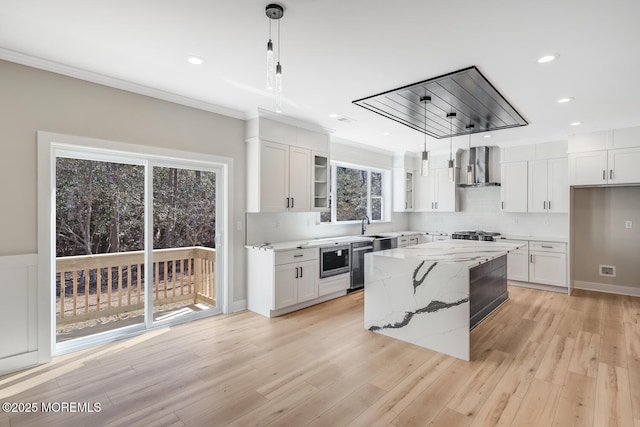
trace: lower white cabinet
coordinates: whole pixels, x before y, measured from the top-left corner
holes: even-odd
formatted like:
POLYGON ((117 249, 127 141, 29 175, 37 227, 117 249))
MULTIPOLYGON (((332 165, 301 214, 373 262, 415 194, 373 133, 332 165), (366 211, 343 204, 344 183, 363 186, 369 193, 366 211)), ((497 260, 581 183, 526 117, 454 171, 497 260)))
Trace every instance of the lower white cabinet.
POLYGON ((526 245, 507 254, 507 279, 528 282, 529 280, 529 241, 509 240, 500 240, 509 243, 518 243, 526 245))
POLYGON ((344 295, 349 285, 349 273, 320 280, 319 273, 319 248, 303 248, 287 250, 274 250, 269 248, 247 247, 247 305, 248 309, 264 316, 271 317, 277 316, 344 295))
POLYGON ((529 282, 556 286, 567 287, 566 243, 546 242, 535 241, 529 243, 529 282))
POLYGON ((302 302, 310 300, 318 297, 318 284, 317 280, 318 272, 318 260, 303 262, 292 264, 276 265, 275 270, 274 308, 275 310, 302 302))

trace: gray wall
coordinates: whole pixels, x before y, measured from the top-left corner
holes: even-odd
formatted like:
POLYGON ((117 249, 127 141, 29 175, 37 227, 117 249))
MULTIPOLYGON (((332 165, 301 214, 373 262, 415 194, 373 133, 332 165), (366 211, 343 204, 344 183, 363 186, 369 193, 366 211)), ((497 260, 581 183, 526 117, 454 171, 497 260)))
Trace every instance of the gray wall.
MULTIPOLYGON (((0 60, 0 145, 2 152, 0 159, 0 196, 3 200, 0 215, 0 256, 37 253, 37 198, 36 131, 45 131, 229 157, 234 160, 234 205, 230 210, 230 222, 244 221, 245 201, 245 166, 244 121, 44 71, 0 60)), ((234 236, 235 252, 232 256, 234 272, 234 300, 245 299, 244 247, 244 231, 236 231, 234 236)))
POLYGON ((631 287, 640 288, 640 186, 633 187, 585 188, 574 188, 573 193, 572 223, 573 231, 573 254, 574 280, 631 287), (599 264, 616 266, 616 278, 599 276, 599 264), (625 228, 625 221, 633 221, 633 229, 625 228))

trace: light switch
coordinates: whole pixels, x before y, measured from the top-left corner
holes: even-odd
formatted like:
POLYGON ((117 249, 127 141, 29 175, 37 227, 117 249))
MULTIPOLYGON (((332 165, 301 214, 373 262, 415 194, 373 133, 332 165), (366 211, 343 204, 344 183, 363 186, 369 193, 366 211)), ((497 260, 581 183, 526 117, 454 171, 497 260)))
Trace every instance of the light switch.
POLYGON ((625 221, 625 228, 629 228, 628 229, 632 228, 632 221, 625 221))

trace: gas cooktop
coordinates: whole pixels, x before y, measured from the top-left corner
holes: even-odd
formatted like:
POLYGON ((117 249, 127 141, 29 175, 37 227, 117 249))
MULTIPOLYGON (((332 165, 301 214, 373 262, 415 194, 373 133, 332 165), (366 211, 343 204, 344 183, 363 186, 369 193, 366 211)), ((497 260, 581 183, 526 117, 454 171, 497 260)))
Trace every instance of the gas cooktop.
POLYGON ((452 232, 451 239, 473 240, 486 241, 495 241, 495 237, 500 235, 500 233, 494 232, 490 232, 475 230, 477 231, 462 231, 452 232))

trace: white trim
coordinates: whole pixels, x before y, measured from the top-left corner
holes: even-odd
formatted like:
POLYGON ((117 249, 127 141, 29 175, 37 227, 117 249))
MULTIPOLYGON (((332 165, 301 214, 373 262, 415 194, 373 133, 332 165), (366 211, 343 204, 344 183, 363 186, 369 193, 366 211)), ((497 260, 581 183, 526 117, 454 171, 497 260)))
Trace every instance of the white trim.
POLYGON ((162 100, 242 120, 246 120, 246 115, 244 112, 176 94, 151 87, 123 80, 98 73, 78 68, 4 48, 0 48, 0 59, 67 76, 102 85, 118 89, 151 97, 162 100))
POLYGON ((27 368, 35 366, 40 363, 38 352, 37 350, 35 351, 26 353, 8 357, 1 359, 0 370, 0 375, 2 375, 18 371, 27 368))
MULTIPOLYGON (((55 333, 55 311, 52 306, 55 299, 55 290, 51 283, 55 266, 55 242, 52 237, 55 228, 53 211, 54 207, 55 179, 52 174, 55 169, 55 161, 58 151, 64 155, 77 154, 87 156, 87 152, 106 159, 116 159, 120 157, 136 164, 140 162, 147 167, 170 165, 174 167, 194 168, 216 172, 217 186, 221 191, 216 192, 219 204, 218 217, 216 224, 217 243, 220 269, 220 306, 212 311, 206 311, 207 315, 221 311, 228 314, 233 298, 233 274, 232 255, 234 248, 231 229, 230 210, 233 205, 233 159, 225 157, 104 140, 38 131, 38 258, 39 262, 38 287, 39 300, 38 309, 39 364, 50 361, 51 355, 63 351, 72 351, 88 346, 83 342, 69 342, 56 346, 55 333)), ((146 318, 147 330, 167 326, 167 322, 151 322, 149 314, 146 318)), ((122 332, 137 334, 137 326, 110 331, 122 337, 122 332)), ((109 333, 96 335, 98 342, 113 341, 116 337, 109 333)), ((151 221, 146 219, 148 236, 151 221)), ((188 320, 205 316, 192 315, 188 320)), ((149 181, 145 185, 145 191, 149 191, 149 181)), ((95 345, 95 340, 90 339, 88 344, 95 345)))
POLYGON ((533 289, 563 293, 568 294, 568 287, 550 285, 527 282, 512 280, 508 280, 508 285, 533 289))
POLYGON ((625 295, 631 296, 640 297, 640 288, 628 286, 607 284, 574 280, 573 285, 573 289, 578 289, 602 292, 614 294, 625 295))
POLYGON ((247 310, 247 301, 248 300, 244 299, 242 300, 234 301, 231 308, 230 312, 234 313, 240 311, 247 310))

